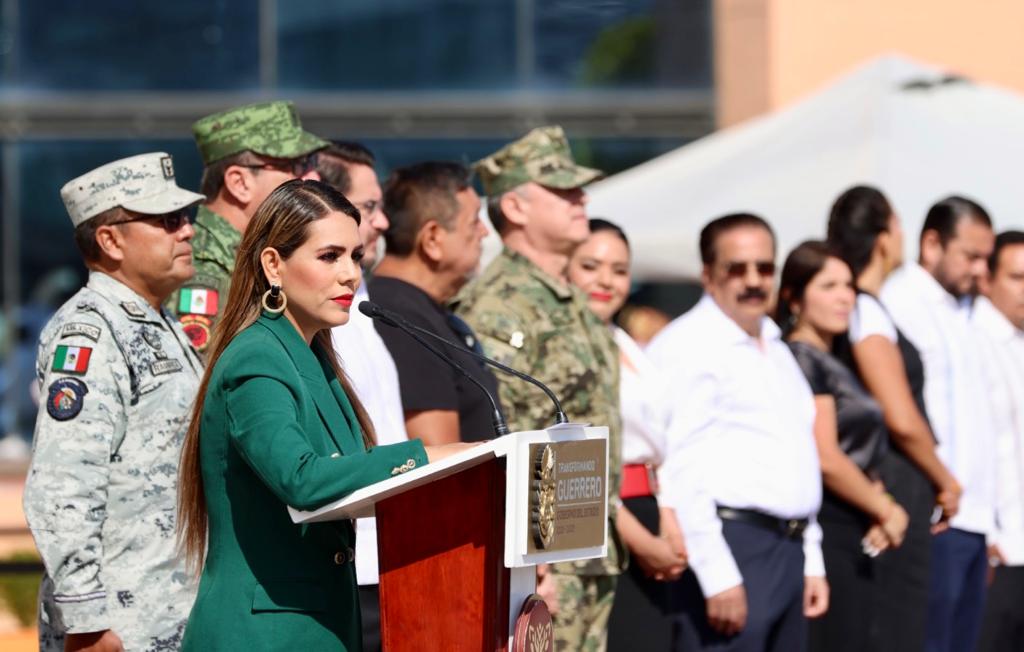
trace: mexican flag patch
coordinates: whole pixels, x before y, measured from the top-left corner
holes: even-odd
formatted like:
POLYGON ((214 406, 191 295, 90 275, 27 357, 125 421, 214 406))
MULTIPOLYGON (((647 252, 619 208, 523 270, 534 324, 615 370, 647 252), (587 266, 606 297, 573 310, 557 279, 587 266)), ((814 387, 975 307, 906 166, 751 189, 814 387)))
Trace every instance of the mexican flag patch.
POLYGON ((87 371, 92 349, 87 347, 80 347, 63 345, 59 345, 56 350, 52 370, 60 372, 70 373, 83 374, 87 371))
POLYGON ((179 314, 216 315, 218 310, 218 291, 206 288, 193 287, 181 289, 178 310, 179 314))

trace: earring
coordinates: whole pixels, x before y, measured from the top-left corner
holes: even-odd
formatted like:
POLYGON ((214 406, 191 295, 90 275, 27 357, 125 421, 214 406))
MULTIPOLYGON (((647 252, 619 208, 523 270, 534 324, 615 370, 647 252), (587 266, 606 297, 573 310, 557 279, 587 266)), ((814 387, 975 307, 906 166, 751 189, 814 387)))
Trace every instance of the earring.
POLYGON ((270 289, 265 292, 262 296, 262 306, 265 311, 274 314, 279 314, 283 312, 287 305, 287 298, 280 285, 272 285, 270 289), (269 299, 273 299, 275 303, 279 303, 278 307, 272 309, 269 304, 269 299))

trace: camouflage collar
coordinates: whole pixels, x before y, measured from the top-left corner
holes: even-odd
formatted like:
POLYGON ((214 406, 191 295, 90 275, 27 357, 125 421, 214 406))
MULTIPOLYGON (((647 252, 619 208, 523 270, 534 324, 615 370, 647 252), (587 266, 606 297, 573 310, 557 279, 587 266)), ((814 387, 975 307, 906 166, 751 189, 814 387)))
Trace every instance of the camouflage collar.
POLYGON ((507 247, 503 247, 501 254, 511 266, 518 267, 548 288, 560 300, 570 300, 573 295, 571 286, 549 275, 538 266, 523 255, 507 247))
POLYGON ((236 251, 242 239, 242 233, 223 217, 210 209, 206 204, 199 206, 196 218, 196 226, 204 229, 228 251, 236 251))
POLYGON ((93 270, 89 272, 87 287, 94 292, 115 306, 130 320, 155 323, 164 327, 165 323, 162 315, 163 307, 160 313, 155 309, 141 296, 122 282, 102 272, 93 270))

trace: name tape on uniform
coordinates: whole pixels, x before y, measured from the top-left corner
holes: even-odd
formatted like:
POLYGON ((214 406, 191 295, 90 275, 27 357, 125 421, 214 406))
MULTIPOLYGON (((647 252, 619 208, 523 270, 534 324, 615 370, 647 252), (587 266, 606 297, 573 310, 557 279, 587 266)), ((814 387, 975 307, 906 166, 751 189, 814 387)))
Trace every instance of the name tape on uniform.
POLYGON ((74 322, 65 324, 61 332, 61 338, 76 336, 83 336, 97 342, 101 333, 100 327, 94 325, 78 322, 74 322))

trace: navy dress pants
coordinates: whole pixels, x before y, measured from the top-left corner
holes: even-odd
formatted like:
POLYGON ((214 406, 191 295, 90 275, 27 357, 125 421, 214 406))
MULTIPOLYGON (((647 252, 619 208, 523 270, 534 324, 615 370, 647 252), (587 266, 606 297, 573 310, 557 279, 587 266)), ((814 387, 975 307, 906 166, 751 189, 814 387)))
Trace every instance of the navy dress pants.
POLYGON ((712 630, 707 622, 705 600, 693 571, 687 571, 677 584, 675 595, 679 612, 674 647, 677 651, 712 650, 716 652, 804 652, 808 645, 808 625, 803 613, 804 557, 801 539, 792 539, 758 526, 727 520, 723 523, 723 534, 742 575, 748 604, 747 626, 736 636, 726 637, 712 630))
POLYGON ((987 565, 987 549, 984 535, 952 528, 932 538, 931 577, 926 644, 926 652, 962 652, 974 650, 981 625, 984 606, 987 565))

